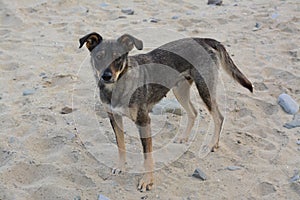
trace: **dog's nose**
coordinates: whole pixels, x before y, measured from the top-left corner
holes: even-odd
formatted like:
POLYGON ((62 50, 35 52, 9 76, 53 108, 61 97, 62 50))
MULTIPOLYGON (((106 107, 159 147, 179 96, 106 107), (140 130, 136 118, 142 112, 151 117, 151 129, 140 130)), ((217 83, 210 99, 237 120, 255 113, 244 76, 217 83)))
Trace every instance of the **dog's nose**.
POLYGON ((109 70, 105 70, 103 74, 102 75, 102 79, 107 82, 109 82, 111 80, 112 76, 112 72, 109 70))

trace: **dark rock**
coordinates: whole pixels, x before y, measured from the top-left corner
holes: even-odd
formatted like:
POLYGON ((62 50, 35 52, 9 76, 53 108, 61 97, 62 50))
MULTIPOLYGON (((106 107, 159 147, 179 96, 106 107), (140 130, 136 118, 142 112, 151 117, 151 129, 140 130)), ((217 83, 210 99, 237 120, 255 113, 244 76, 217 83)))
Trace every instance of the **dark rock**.
POLYGON ((208 3, 206 4, 211 5, 216 5, 220 6, 222 4, 222 0, 208 0, 208 3))
POLYGON ((196 169, 195 170, 192 176, 196 178, 198 178, 204 181, 207 180, 207 177, 204 172, 203 172, 198 168, 196 169))
POLYGON ((179 16, 177 15, 173 16, 172 19, 174 19, 174 20, 179 18, 179 16))
POLYGON ((123 13, 129 15, 133 15, 134 14, 134 10, 130 8, 125 8, 120 11, 123 13))
POLYGON ((157 23, 161 20, 155 18, 151 18, 150 17, 149 22, 153 23, 157 23))
POLYGON ((47 78, 47 77, 46 73, 42 72, 42 74, 41 72, 39 76, 43 78, 43 79, 47 78))
POLYGON ((118 19, 126 19, 128 17, 124 16, 119 16, 118 19))
POLYGON ((81 197, 80 196, 76 196, 75 198, 74 196, 74 200, 81 200, 81 197))
POLYGON ((148 195, 144 195, 146 196, 142 196, 141 199, 143 200, 148 199, 148 195))
POLYGON ((73 110, 73 109, 69 107, 65 106, 67 107, 62 108, 61 112, 59 113, 64 114, 68 114, 74 111, 73 110))
POLYGON ((255 27, 254 26, 253 31, 257 31, 257 30, 261 29, 262 25, 260 23, 256 22, 255 27))

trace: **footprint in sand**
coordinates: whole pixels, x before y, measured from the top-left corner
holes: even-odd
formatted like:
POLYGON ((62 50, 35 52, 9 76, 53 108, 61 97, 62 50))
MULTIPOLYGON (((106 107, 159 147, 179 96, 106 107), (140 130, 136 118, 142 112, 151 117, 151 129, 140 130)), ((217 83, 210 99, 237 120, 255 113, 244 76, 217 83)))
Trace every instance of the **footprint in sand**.
POLYGON ((35 164, 31 164, 22 162, 18 163, 13 167, 6 170, 8 171, 4 171, 2 177, 4 181, 8 184, 33 185, 32 184, 37 182, 50 176, 54 176, 57 175, 58 177, 58 169, 52 165, 48 164, 39 165, 35 164))
POLYGON ((273 185, 273 184, 267 182, 263 182, 259 184, 256 189, 257 189, 257 193, 261 196, 266 196, 276 192, 276 188, 273 185))
POLYGON ((271 115, 276 114, 279 110, 279 109, 278 105, 274 105, 270 103, 266 102, 262 100, 254 99, 256 106, 257 106, 267 115, 271 115))

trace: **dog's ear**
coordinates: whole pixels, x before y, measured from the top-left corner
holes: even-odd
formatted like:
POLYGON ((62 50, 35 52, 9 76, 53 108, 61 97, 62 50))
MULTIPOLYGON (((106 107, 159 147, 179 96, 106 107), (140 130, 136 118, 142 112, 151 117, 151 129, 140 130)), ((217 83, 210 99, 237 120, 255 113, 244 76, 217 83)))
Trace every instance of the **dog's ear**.
POLYGON ((116 40, 120 43, 125 47, 127 51, 131 51, 132 50, 134 46, 139 50, 142 50, 143 48, 143 42, 140 40, 128 34, 125 34, 123 35, 116 40))
POLYGON ((84 44, 85 43, 86 43, 86 47, 89 49, 90 53, 97 45, 101 43, 102 39, 102 38, 98 33, 94 32, 92 33, 91 33, 79 39, 80 46, 78 47, 81 48, 84 44))

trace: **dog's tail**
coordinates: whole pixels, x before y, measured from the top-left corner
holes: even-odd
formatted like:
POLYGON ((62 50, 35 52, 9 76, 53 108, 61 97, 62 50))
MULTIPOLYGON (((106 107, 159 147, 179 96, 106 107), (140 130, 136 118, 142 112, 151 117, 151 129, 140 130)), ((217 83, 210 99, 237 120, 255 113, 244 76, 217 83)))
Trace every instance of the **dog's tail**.
POLYGON ((218 42, 214 42, 216 43, 210 44, 212 48, 214 48, 219 54, 220 61, 222 66, 225 70, 232 78, 238 82, 243 86, 248 89, 252 94, 253 92, 253 86, 252 84, 247 78, 238 68, 230 57, 224 46, 220 43, 218 42))

